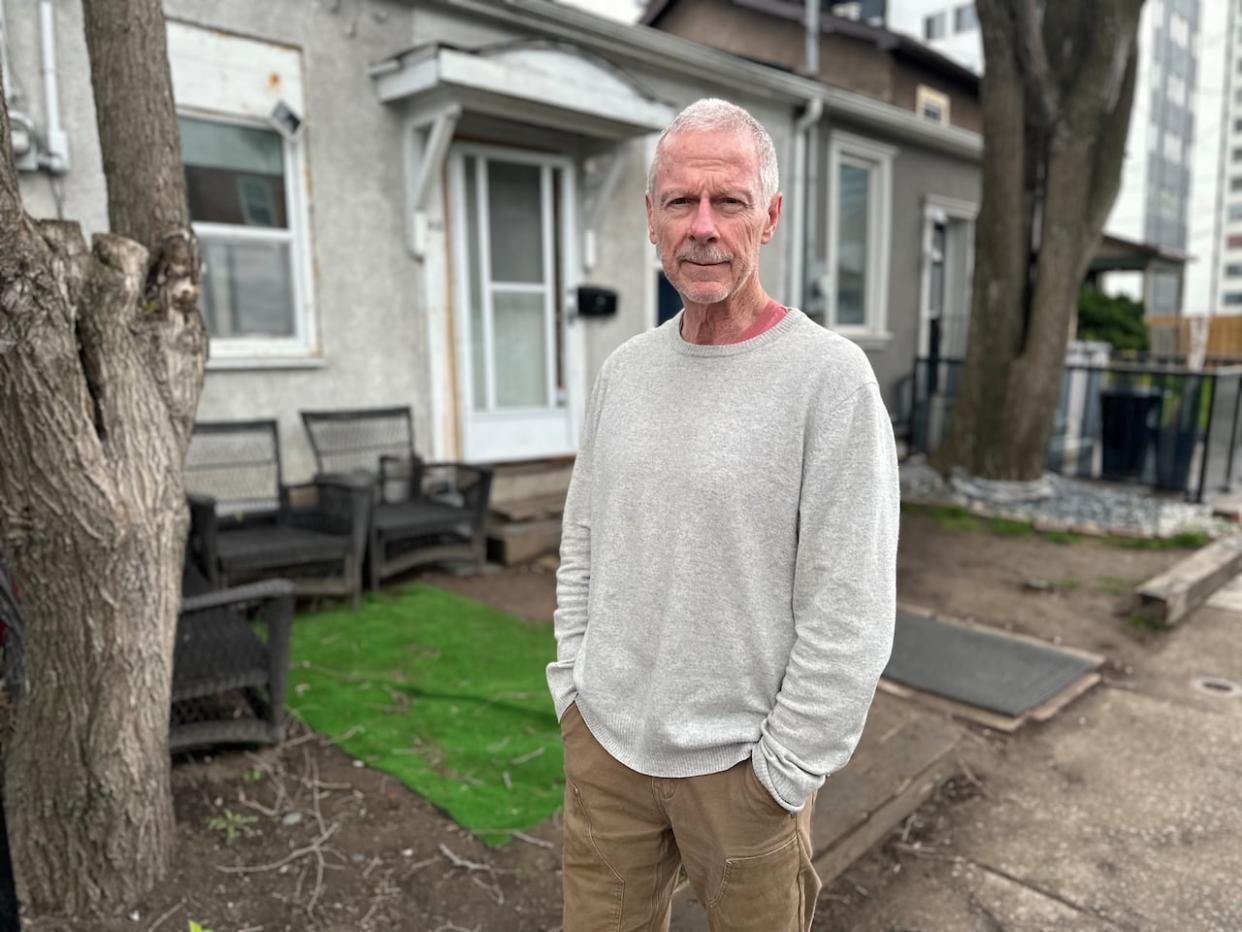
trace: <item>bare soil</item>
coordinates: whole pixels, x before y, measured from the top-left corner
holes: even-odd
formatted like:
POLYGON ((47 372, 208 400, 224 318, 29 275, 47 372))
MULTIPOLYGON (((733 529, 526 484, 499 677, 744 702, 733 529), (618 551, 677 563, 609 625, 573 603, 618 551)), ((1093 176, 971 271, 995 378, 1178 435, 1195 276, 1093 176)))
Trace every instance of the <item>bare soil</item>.
MULTIPOLYGON (((169 879, 142 902, 109 919, 85 922, 40 918, 27 925, 38 932, 185 932, 190 919, 215 932, 270 932, 399 930, 411 932, 551 932, 560 928, 560 816, 497 849, 487 848, 424 800, 385 774, 361 767, 321 737, 296 727, 284 747, 259 752, 231 751, 179 759, 173 770, 173 787, 180 837, 169 879)), ((1185 556, 1185 551, 1128 550, 1093 541, 1059 544, 1034 535, 1008 536, 987 531, 946 529, 934 516, 912 512, 903 519, 899 565, 899 594, 901 602, 1106 654, 1113 674, 1120 677, 1156 635, 1129 624, 1131 587, 1185 556), (1038 592, 1024 585, 1033 576, 1053 584, 1038 592)), ((892 846, 950 830, 957 800, 970 799, 979 788, 964 778, 943 789, 938 800, 906 825, 906 840, 892 839, 823 892, 816 930, 848 930, 852 908, 895 871, 920 869, 892 846)), ((419 578, 483 601, 535 623, 549 624, 556 601, 553 562, 547 561, 470 578, 435 571, 419 578)))

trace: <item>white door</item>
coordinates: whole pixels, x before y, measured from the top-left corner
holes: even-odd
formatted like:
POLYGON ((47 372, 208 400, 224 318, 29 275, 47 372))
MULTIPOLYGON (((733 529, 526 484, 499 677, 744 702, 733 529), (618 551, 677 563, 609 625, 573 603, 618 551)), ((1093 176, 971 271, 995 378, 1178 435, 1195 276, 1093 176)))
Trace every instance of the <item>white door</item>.
POLYGON ((571 454, 577 450, 572 400, 576 367, 571 364, 567 322, 568 296, 578 280, 573 247, 573 174, 570 160, 517 150, 463 145, 454 148, 450 164, 454 238, 454 326, 457 337, 457 382, 463 458, 470 462, 516 460, 571 454))

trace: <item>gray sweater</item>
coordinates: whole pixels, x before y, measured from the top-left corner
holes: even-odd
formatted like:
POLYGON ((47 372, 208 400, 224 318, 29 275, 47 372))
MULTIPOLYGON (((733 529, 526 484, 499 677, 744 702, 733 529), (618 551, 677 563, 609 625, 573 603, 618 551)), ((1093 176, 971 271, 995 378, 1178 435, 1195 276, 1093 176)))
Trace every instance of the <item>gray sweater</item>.
POLYGON ((546 670, 558 719, 573 701, 591 732, 614 759, 650 776, 684 777, 722 771, 749 757, 760 781, 787 810, 798 811, 826 777, 848 761, 859 739, 878 679, 890 655, 895 614, 899 487, 894 434, 869 361, 858 346, 793 309, 773 327, 746 341, 721 345, 693 345, 680 336, 681 313, 658 328, 630 338, 605 360, 590 396, 564 514, 554 622, 558 658, 546 670))

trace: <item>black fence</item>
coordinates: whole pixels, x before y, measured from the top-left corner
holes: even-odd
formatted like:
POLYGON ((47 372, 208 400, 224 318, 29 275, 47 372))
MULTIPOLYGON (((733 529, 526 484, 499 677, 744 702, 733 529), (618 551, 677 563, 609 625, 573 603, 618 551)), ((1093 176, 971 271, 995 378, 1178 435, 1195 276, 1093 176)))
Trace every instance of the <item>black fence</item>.
MULTIPOLYGON (((1215 366, 1199 371, 1168 365, 1118 363, 1104 366, 1067 364, 1062 373, 1061 394, 1046 455, 1047 468, 1062 475, 1134 482, 1162 490, 1181 491, 1188 501, 1199 502, 1237 487, 1242 456, 1236 455, 1242 399, 1242 366, 1215 366)), ((962 360, 916 361, 909 422, 911 451, 930 453, 946 437, 961 376, 962 360)))

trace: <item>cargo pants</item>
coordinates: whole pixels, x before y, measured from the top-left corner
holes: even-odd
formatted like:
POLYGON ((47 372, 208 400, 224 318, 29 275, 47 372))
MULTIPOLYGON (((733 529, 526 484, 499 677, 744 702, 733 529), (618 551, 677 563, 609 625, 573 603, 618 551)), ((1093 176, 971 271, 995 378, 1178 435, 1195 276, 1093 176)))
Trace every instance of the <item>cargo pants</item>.
POLYGON ((814 797, 796 814, 781 808, 759 781, 748 758, 725 771, 686 778, 662 778, 643 775, 618 762, 596 740, 572 703, 561 718, 566 774, 563 849, 564 932, 668 932, 674 886, 681 864, 707 916, 710 932, 809 932, 821 883, 811 862, 810 827, 814 797))

